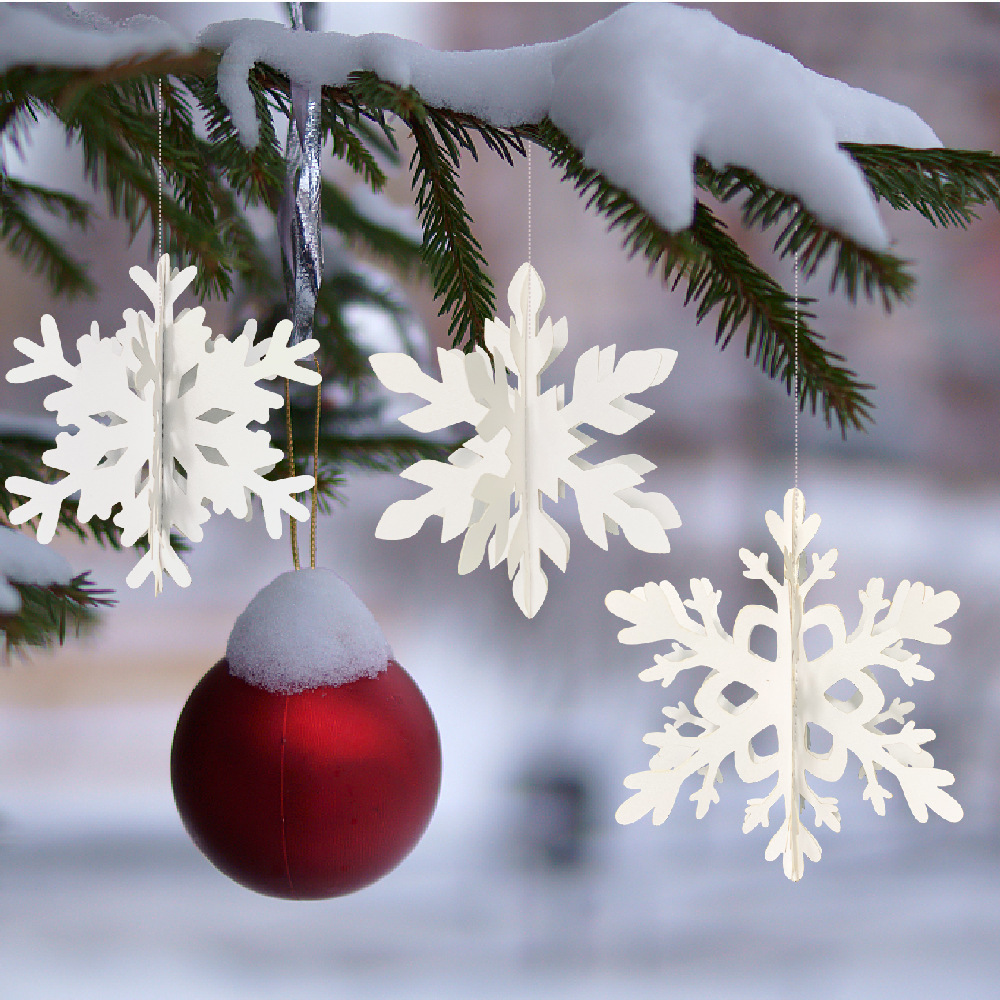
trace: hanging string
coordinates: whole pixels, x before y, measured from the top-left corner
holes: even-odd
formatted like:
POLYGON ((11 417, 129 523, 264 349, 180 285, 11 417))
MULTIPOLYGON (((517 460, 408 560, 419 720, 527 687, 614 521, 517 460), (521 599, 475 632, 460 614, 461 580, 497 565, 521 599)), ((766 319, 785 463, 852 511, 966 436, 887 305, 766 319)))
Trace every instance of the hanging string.
MULTIPOLYGON (((316 388, 316 399, 314 433, 313 466, 314 487, 312 491, 310 526, 310 568, 316 569, 316 536, 318 517, 319 472, 319 451, 322 402, 322 382, 320 381, 316 388)), ((314 363, 317 373, 323 378, 317 351, 313 356, 314 363)))
MULTIPOLYGON (((528 258, 529 268, 531 264, 532 238, 532 148, 530 143, 527 148, 527 170, 528 174, 527 183, 528 234, 527 235, 528 258)), ((529 298, 530 296, 530 280, 529 282, 529 298)))
POLYGON ((534 314, 531 310, 531 145, 529 142, 528 147, 528 308, 527 325, 529 334, 532 329, 532 322, 534 318, 534 314))
MULTIPOLYGON (((157 481, 162 473, 162 462, 164 438, 162 405, 163 389, 163 373, 165 369, 165 347, 164 338, 166 323, 164 293, 165 279, 161 277, 162 239, 162 191, 163 187, 162 142, 163 121, 162 78, 158 76, 156 94, 157 122, 157 153, 156 168, 157 184, 156 259, 154 267, 157 279, 157 329, 154 334, 155 343, 149 345, 155 353, 156 368, 158 373, 153 389, 154 408, 152 420, 153 439, 148 465, 148 476, 150 481, 157 481)), ((153 565, 154 595, 158 596, 162 591, 162 564, 161 547, 163 539, 162 489, 151 489, 149 508, 149 526, 147 532, 150 548, 150 556, 153 565)), ((169 270, 165 277, 169 280, 169 270)))
POLYGON ((157 175, 158 185, 158 195, 157 216, 158 222, 157 245, 157 263, 162 255, 162 203, 163 181, 162 151, 163 121, 162 77, 158 77, 157 84, 158 139, 157 175))
POLYGON ((793 499, 791 536, 792 546, 790 571, 794 574, 793 578, 797 586, 799 573, 799 557, 797 541, 797 524, 799 516, 799 432, 800 398, 799 343, 800 309, 799 294, 799 256, 797 250, 794 255, 794 280, 793 373, 792 399, 793 405, 793 499))
MULTIPOLYGON (((295 465, 292 426, 292 417, 289 380, 286 376, 284 380, 285 386, 285 406, 287 453, 287 461, 290 478, 295 476, 295 465)), ((289 522, 293 567, 296 571, 300 569, 300 564, 297 531, 297 520, 289 515, 289 522)))
MULTIPOLYGON (((797 528, 799 516, 799 403, 800 387, 799 364, 799 258, 796 250, 794 260, 793 384, 792 389, 794 438, 793 451, 793 467, 794 485, 792 509, 791 548, 785 569, 786 585, 789 589, 791 686, 791 730, 794 735, 797 729, 797 679, 801 639, 801 600, 799 594, 800 558, 798 548, 797 528)), ((803 805, 801 796, 796 793, 794 772, 786 800, 789 813, 785 851, 796 859, 793 881, 798 881, 801 876, 797 860, 799 856, 799 818, 803 805)))
MULTIPOLYGON (((323 257, 321 213, 321 89, 293 82, 290 89, 291 103, 285 152, 285 189, 277 211, 283 271, 290 316, 294 326, 288 344, 293 345, 312 338, 317 299, 322 279, 323 257)), ((318 515, 319 465, 319 436, 322 396, 322 387, 317 385, 313 456, 314 482, 310 523, 310 566, 315 568, 316 530, 318 515)), ((301 3, 296 2, 289 5, 292 28, 295 32, 315 29, 301 3)), ((286 425, 290 474, 295 475, 290 392, 286 381, 286 425)), ((294 569, 299 569, 297 530, 294 519, 290 519, 294 569)), ((315 367, 320 371, 318 359, 314 358, 315 367)))
POLYGON ((799 263, 798 252, 796 251, 794 257, 794 391, 793 399, 794 411, 794 487, 798 492, 799 480, 799 425, 800 405, 799 401, 800 391, 799 364, 799 263))

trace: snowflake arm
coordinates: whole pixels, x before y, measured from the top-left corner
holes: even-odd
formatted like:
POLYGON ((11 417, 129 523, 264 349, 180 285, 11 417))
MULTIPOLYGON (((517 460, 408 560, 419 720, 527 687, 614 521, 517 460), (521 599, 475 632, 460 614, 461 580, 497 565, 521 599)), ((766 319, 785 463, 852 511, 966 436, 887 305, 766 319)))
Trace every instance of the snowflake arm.
POLYGON ((594 543, 607 549, 607 532, 622 531, 630 544, 645 551, 668 552, 667 530, 681 522, 668 497, 638 489, 655 466, 638 455, 627 455, 593 465, 579 456, 594 441, 578 428, 584 424, 607 433, 624 434, 653 412, 626 398, 662 382, 672 369, 677 353, 661 349, 626 353, 616 365, 614 347, 588 350, 577 362, 571 403, 566 403, 563 385, 541 390, 541 376, 566 345, 569 333, 565 320, 539 322, 546 291, 536 272, 526 264, 520 268, 509 285, 510 324, 492 320, 485 323, 484 341, 489 353, 439 350, 440 382, 422 373, 411 357, 379 354, 370 359, 376 375, 389 390, 419 394, 427 403, 400 420, 421 433, 464 422, 474 425, 477 434, 444 463, 419 462, 402 476, 430 487, 425 495, 389 506, 375 530, 378 538, 403 538, 416 533, 430 515, 443 517, 442 541, 467 532, 458 564, 460 574, 474 570, 487 552, 491 568, 505 559, 516 603, 531 618, 544 602, 548 584, 542 565, 543 553, 563 572, 569 558, 569 536, 545 506, 545 498, 556 504, 569 486, 575 492, 582 528, 594 543))
MULTIPOLYGON (((947 644, 951 637, 948 631, 939 627, 940 623, 952 617, 958 611, 959 603, 957 595, 949 591, 936 594, 933 589, 922 584, 902 581, 897 588, 886 616, 875 630, 880 636, 895 631, 901 640, 912 640, 934 644, 947 644)), ((868 585, 878 584, 880 594, 882 580, 873 580, 868 585)), ((921 679, 931 680, 933 675, 928 671, 921 679)), ((904 673, 904 680, 911 684, 904 673)))
POLYGON ((588 425, 611 434, 624 434, 653 414, 653 410, 628 399, 629 394, 641 392, 662 383, 672 371, 677 355, 675 350, 656 349, 627 352, 615 366, 615 349, 614 345, 602 349, 595 346, 580 356, 575 369, 572 400, 563 407, 562 418, 568 427, 588 425))
MULTIPOLYGON (((674 640, 672 653, 655 657, 655 666, 639 674, 644 681, 660 680, 664 687, 669 686, 681 671, 707 665, 711 669, 695 699, 696 715, 682 703, 662 710, 669 721, 661 733, 647 734, 643 741, 659 748, 648 771, 627 776, 624 784, 637 792, 619 807, 615 817, 622 823, 631 823, 652 811, 654 824, 662 823, 670 813, 681 785, 691 776, 699 773, 704 780, 690 798, 697 803, 697 817, 704 816, 711 803, 719 801, 714 785, 721 781, 720 766, 733 751, 731 731, 713 718, 712 701, 728 714, 732 707, 721 691, 733 681, 744 679, 732 655, 733 640, 724 629, 717 615, 721 592, 713 590, 709 579, 691 580, 692 599, 683 602, 671 583, 648 584, 629 593, 617 591, 607 595, 606 606, 615 614, 634 624, 618 633, 621 642, 631 644, 674 640), (701 732, 691 735, 680 734, 683 726, 697 727, 701 732), (701 619, 700 625, 685 610, 690 607, 701 619)), ((748 747, 752 737, 756 712, 751 704, 742 717, 748 747)))
POLYGON ((80 490, 76 517, 83 523, 95 515, 108 518, 114 505, 134 490, 134 479, 145 461, 135 442, 136 435, 152 435, 152 426, 146 402, 131 390, 128 367, 129 350, 115 338, 100 338, 97 322, 91 324, 91 332, 76 341, 81 362, 74 367, 66 360, 56 323, 49 314, 41 317, 42 347, 24 338, 15 339, 15 347, 34 361, 7 373, 7 381, 18 383, 53 375, 67 383, 66 387, 49 394, 44 401, 45 408, 55 412, 60 425, 77 425, 77 434, 61 433, 55 437, 56 447, 45 452, 42 457, 47 466, 68 473, 63 479, 48 484, 22 477, 11 477, 5 482, 10 491, 29 498, 10 512, 10 521, 17 526, 41 514, 36 538, 44 544, 51 542, 57 526, 61 505, 65 499, 80 490))
MULTIPOLYGON (((31 359, 31 363, 9 370, 6 377, 10 383, 24 383, 48 376, 56 376, 72 386, 75 380, 75 369, 65 358, 58 328, 52 315, 46 314, 41 317, 42 344, 40 345, 26 338, 16 338, 12 345, 20 352, 31 359)), ((95 340, 99 340, 98 324, 93 322, 90 337, 95 340)))
POLYGON ((904 649, 903 642, 913 640, 943 645, 951 636, 939 624, 956 613, 959 599, 953 592, 936 593, 921 583, 900 582, 891 602, 883 599, 884 581, 875 578, 860 593, 862 612, 857 629, 848 637, 838 636, 832 649, 812 663, 818 686, 828 686, 845 677, 858 689, 852 699, 840 700, 827 695, 817 706, 817 723, 835 734, 835 746, 831 753, 846 758, 848 748, 858 757, 866 784, 863 795, 882 816, 891 793, 878 781, 877 772, 884 769, 896 777, 911 812, 919 822, 927 822, 928 808, 952 823, 962 818, 961 805, 943 789, 955 780, 949 772, 934 767, 933 757, 922 746, 935 737, 932 731, 918 728, 906 718, 914 704, 895 699, 889 709, 871 667, 883 667, 896 671, 910 687, 915 680, 933 680, 933 672, 919 663, 919 655, 904 649), (893 722, 899 727, 887 732, 882 726, 893 722))
POLYGON ((460 350, 438 348, 437 354, 441 376, 440 382, 422 372, 414 358, 404 354, 388 353, 372 355, 369 360, 376 375, 385 386, 394 392, 415 394, 427 401, 426 405, 399 418, 401 423, 420 432, 430 432, 465 422, 475 425, 486 415, 486 406, 474 394, 472 384, 482 390, 483 378, 490 381, 489 362, 484 352, 478 347, 474 353, 466 354, 460 350))
MULTIPOLYGON (((442 517, 442 541, 450 540, 478 522, 473 513, 477 504, 484 506, 477 492, 488 477, 504 480, 509 464, 506 455, 507 434, 504 432, 491 442, 485 442, 476 437, 452 454, 447 462, 425 460, 415 463, 401 474, 403 478, 428 487, 427 492, 414 499, 397 501, 384 512, 376 528, 376 537, 384 539, 407 538, 416 533, 430 516, 442 517)), ((475 564, 459 572, 469 572, 480 562, 486 541, 484 537, 475 564)), ((463 546, 463 564, 468 560, 463 546)))
MULTIPOLYGON (((488 488, 495 479, 506 483, 509 467, 507 452, 510 431, 503 427, 490 439, 478 434, 453 453, 446 462, 421 460, 402 472, 401 477, 428 487, 428 491, 415 499, 397 501, 384 512, 375 530, 376 538, 397 539, 414 536, 430 516, 442 516, 442 541, 452 540, 472 525, 482 526, 491 520, 483 510, 493 491, 488 488)), ((400 418, 405 425, 422 432, 439 430, 463 422, 475 424, 485 418, 489 409, 482 399, 501 404, 509 394, 505 379, 498 388, 487 355, 481 349, 469 355, 459 350, 438 349, 441 382, 423 373, 413 358, 402 354, 377 354, 369 358, 376 375, 391 391, 415 393, 427 401, 427 405, 400 418)), ((487 539, 467 541, 460 559, 460 573, 472 571, 481 560, 487 539)))
MULTIPOLYGON (((193 507, 200 508, 205 500, 210 500, 216 513, 228 511, 243 519, 250 514, 249 497, 252 492, 261 498, 267 532, 273 539, 281 536, 281 513, 303 520, 309 515, 305 507, 291 495, 312 487, 312 476, 297 476, 271 482, 260 474, 272 469, 283 453, 272 446, 265 430, 249 431, 248 423, 266 421, 270 410, 282 406, 281 395, 257 385, 258 381, 282 377, 315 386, 320 380, 319 373, 294 363, 313 352, 319 344, 313 339, 288 347, 292 324, 286 320, 277 324, 273 336, 253 346, 256 323, 251 319, 233 342, 221 338, 206 343, 206 328, 175 331, 175 349, 179 352, 178 371, 197 366, 197 375, 188 389, 181 380, 168 412, 177 431, 169 436, 169 458, 174 458, 186 472, 185 490, 175 492, 174 523, 195 541, 201 538, 200 523, 186 516, 193 507)), ((199 309, 186 312, 185 317, 204 313, 199 309)))

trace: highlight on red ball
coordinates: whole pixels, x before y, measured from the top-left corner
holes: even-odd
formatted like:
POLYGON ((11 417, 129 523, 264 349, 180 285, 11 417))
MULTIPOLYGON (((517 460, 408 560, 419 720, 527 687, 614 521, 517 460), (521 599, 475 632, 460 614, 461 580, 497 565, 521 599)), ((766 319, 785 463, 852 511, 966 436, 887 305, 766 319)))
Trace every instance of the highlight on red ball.
POLYGON ((427 827, 437 801, 441 774, 440 738, 429 706, 413 680, 394 659, 375 677, 288 694, 270 692, 233 676, 223 658, 203 677, 190 696, 177 722, 171 754, 171 778, 176 804, 185 827, 197 846, 218 869, 245 887, 264 894, 289 899, 319 899, 343 895, 365 887, 391 871, 410 853, 427 827))

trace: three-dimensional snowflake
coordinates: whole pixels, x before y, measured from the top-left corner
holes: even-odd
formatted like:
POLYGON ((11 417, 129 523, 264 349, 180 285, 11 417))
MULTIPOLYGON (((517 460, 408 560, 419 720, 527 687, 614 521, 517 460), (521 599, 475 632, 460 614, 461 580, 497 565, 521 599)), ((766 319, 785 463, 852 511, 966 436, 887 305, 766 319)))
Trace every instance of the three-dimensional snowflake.
POLYGON ((836 782, 844 773, 850 750, 860 761, 865 797, 882 816, 891 793, 878 780, 879 769, 894 775, 915 818, 926 823, 929 808, 952 823, 962 818, 962 806, 942 788, 953 783, 953 775, 937 767, 924 747, 935 735, 905 719, 914 704, 895 698, 889 706, 871 667, 885 667, 897 672, 907 685, 934 677, 902 643, 906 641, 946 644, 951 636, 938 625, 956 613, 960 602, 952 591, 938 593, 920 583, 901 582, 890 602, 883 595, 883 579, 872 579, 860 594, 862 608, 859 626, 848 636, 841 611, 830 604, 804 610, 805 599, 816 582, 833 578, 836 549, 812 558, 812 570, 806 575, 802 553, 818 531, 819 516, 805 519, 802 493, 791 489, 784 498, 784 518, 769 510, 764 520, 784 559, 784 582, 779 582, 767 569, 767 556, 740 550, 746 577, 763 581, 775 595, 775 610, 753 604, 740 609, 730 636, 717 617, 721 594, 705 579, 691 581, 692 599, 683 602, 667 581, 607 595, 608 610, 634 624, 618 633, 620 642, 634 644, 673 640, 672 652, 655 656, 656 665, 640 673, 641 679, 670 685, 681 671, 706 666, 709 671, 693 699, 693 712, 683 703, 662 710, 669 721, 661 732, 647 734, 643 741, 659 749, 646 771, 628 776, 624 786, 637 791, 615 813, 619 823, 632 823, 652 811, 654 825, 667 819, 683 781, 697 773, 703 780, 691 796, 699 819, 718 798, 721 762, 732 753, 739 778, 746 783, 774 780, 766 796, 748 799, 743 831, 767 825, 772 805, 784 802, 784 818, 765 851, 767 861, 782 855, 785 874, 794 881, 802 877, 805 857, 815 862, 822 856, 819 844, 800 818, 806 803, 812 807, 816 827, 841 828, 836 798, 817 794, 807 777, 836 782), (777 634, 777 654, 773 662, 749 650, 750 634, 759 625, 777 634), (816 626, 827 629, 832 644, 828 651, 808 660, 802 638, 816 626), (777 752, 764 756, 755 753, 753 738, 772 725, 777 729, 777 752), (725 689, 735 681, 747 686, 754 693, 738 707, 728 700, 725 689), (825 754, 811 749, 816 727, 826 731, 833 744, 825 754), (848 698, 834 697, 831 688, 845 681, 854 687, 848 698), (702 621, 697 623, 684 608, 691 608, 702 621))
POLYGON ((64 356, 57 324, 49 314, 41 317, 42 345, 18 337, 13 345, 32 361, 7 373, 9 382, 24 382, 55 375, 69 386, 44 398, 45 408, 55 411, 60 425, 76 425, 78 432, 57 434, 55 448, 42 454, 45 464, 68 474, 57 482, 45 483, 21 477, 7 478, 7 489, 30 498, 9 514, 13 525, 41 515, 36 538, 45 544, 52 540, 63 501, 79 490, 77 519, 107 518, 116 504, 122 505, 113 520, 122 530, 122 545, 131 546, 146 534, 150 548, 128 574, 127 584, 135 588, 152 573, 158 594, 164 569, 181 587, 190 584, 189 572, 169 542, 172 527, 194 542, 201 541, 210 499, 217 514, 229 509, 236 517, 251 518, 250 493, 261 497, 267 531, 273 539, 282 536, 281 511, 302 521, 310 512, 291 495, 313 486, 311 475, 270 481, 263 478, 282 456, 264 429, 250 431, 248 423, 266 421, 269 410, 282 405, 282 396, 256 385, 259 380, 280 376, 314 386, 320 374, 294 364, 319 346, 313 339, 288 347, 292 323, 279 322, 272 337, 253 345, 256 323, 250 319, 236 340, 212 339, 201 306, 172 315, 177 298, 193 281, 197 268, 170 271, 168 256, 162 256, 155 277, 136 266, 129 274, 154 306, 154 316, 125 309, 123 327, 112 338, 100 338, 96 321, 77 344, 81 362, 74 366, 64 356))
POLYGON ((579 456, 594 441, 578 429, 583 424, 615 435, 627 432, 654 412, 625 398, 665 381, 674 363, 677 352, 663 349, 628 352, 615 364, 615 347, 589 349, 577 361, 571 402, 567 403, 562 384, 541 392, 540 376, 566 346, 568 331, 565 318, 538 326, 546 292, 537 272, 526 263, 518 269, 507 291, 513 316, 509 327, 496 319, 485 324, 486 351, 438 350, 441 382, 421 372, 415 360, 403 354, 375 354, 370 360, 376 375, 390 391, 418 394, 429 404, 399 419, 414 430, 427 433, 467 421, 478 433, 448 457, 448 462, 418 461, 401 475, 428 488, 420 497, 391 504, 378 523, 376 537, 390 540, 413 536, 430 516, 442 517, 442 542, 466 532, 457 572, 465 575, 479 566, 487 550, 491 569, 506 558, 516 603, 528 618, 535 616, 547 594, 547 579, 540 564, 542 552, 563 572, 569 557, 569 536, 543 507, 543 496, 557 502, 568 486, 575 492, 582 528, 591 540, 606 550, 608 532, 622 531, 631 545, 648 552, 670 551, 665 529, 681 524, 675 508, 666 496, 637 489, 655 466, 638 455, 627 455, 593 465, 579 456), (515 387, 508 383, 508 371, 517 379, 515 387))

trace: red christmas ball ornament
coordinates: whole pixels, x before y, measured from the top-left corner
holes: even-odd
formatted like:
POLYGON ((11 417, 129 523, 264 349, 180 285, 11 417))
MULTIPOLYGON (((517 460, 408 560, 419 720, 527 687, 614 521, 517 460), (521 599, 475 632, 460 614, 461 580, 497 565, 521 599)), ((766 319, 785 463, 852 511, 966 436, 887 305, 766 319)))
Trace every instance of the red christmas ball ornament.
POLYGON ((171 777, 177 809, 192 840, 218 869, 250 890, 290 899, 317 899, 348 894, 373 882, 397 866, 419 841, 433 813, 440 785, 441 753, 436 723, 419 688, 394 658, 369 611, 338 576, 327 570, 302 570, 282 575, 256 596, 233 628, 226 654, 198 683, 178 718, 171 755, 171 777))

